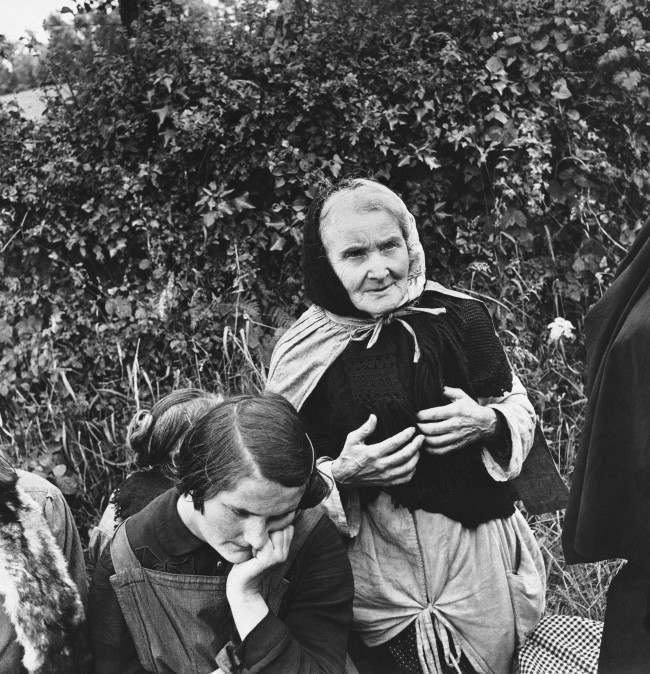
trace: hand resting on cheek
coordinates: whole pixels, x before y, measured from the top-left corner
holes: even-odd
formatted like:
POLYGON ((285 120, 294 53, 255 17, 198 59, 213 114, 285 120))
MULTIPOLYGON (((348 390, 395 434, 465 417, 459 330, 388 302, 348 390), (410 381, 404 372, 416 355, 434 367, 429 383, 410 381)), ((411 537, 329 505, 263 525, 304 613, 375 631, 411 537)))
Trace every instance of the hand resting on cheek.
POLYGON ((250 559, 234 565, 230 571, 226 583, 226 594, 232 613, 235 624, 242 641, 252 630, 268 613, 268 607, 261 594, 261 583, 267 571, 287 560, 290 547, 294 532, 294 527, 290 524, 284 528, 270 533, 263 547, 255 551, 250 559))

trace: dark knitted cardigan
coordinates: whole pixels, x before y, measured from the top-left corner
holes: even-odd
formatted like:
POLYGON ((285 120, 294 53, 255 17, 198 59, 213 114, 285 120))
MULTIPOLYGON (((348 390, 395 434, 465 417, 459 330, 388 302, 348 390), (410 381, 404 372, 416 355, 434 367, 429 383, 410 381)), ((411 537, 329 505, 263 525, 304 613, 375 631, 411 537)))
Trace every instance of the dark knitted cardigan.
MULTIPOLYGON (((400 323, 394 322, 384 327, 376 344, 367 350, 367 342, 352 341, 329 368, 303 406, 301 414, 307 425, 318 455, 336 458, 343 447, 348 432, 359 427, 372 412, 378 416, 378 427, 367 443, 378 442, 416 423, 417 411, 451 402, 442 395, 443 386, 459 387, 474 398, 501 395, 512 389, 512 372, 487 310, 481 302, 452 297, 433 291, 426 291, 419 299, 418 306, 427 308, 444 307, 447 313, 437 316, 421 313, 408 315, 405 319, 416 333, 422 356, 418 364, 413 364, 413 339, 400 323)), ((414 477, 408 484, 387 488, 396 503, 411 508, 441 513, 469 527, 497 518, 509 516, 514 512, 512 487, 506 482, 496 482, 487 472, 481 458, 481 445, 474 444, 442 456, 434 456, 422 451, 414 477)), ((361 493, 364 502, 375 499, 379 488, 364 488, 361 493)))

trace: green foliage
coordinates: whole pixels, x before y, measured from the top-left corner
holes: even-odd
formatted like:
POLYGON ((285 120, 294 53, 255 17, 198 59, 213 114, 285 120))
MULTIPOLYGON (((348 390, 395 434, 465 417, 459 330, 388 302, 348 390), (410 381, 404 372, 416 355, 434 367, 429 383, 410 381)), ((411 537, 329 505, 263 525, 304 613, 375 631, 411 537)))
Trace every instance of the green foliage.
POLYGON ((259 385, 275 332, 304 306, 299 261, 302 222, 317 181, 352 174, 374 176, 400 192, 418 220, 432 276, 497 300, 491 308, 553 436, 557 453, 563 445, 562 423, 579 413, 582 394, 576 363, 581 348, 566 342, 566 353, 545 343, 545 325, 558 314, 580 326, 584 310, 608 284, 614 264, 648 214, 650 184, 647 116, 650 38, 648 13, 631 0, 580 0, 487 2, 480 0, 417 2, 321 0, 282 17, 253 0, 215 9, 196 3, 158 3, 125 34, 115 12, 75 17, 75 31, 55 30, 48 50, 47 77, 72 89, 52 102, 39 125, 24 121, 10 106, 0 111, 0 413, 0 431, 28 464, 72 478, 65 485, 91 511, 124 465, 120 431, 136 404, 176 385, 190 382, 214 389, 235 390, 259 385))
POLYGON ((42 66, 38 56, 45 51, 37 46, 37 42, 33 37, 29 45, 9 42, 4 36, 0 34, 0 95, 21 91, 39 86, 42 78, 42 66))

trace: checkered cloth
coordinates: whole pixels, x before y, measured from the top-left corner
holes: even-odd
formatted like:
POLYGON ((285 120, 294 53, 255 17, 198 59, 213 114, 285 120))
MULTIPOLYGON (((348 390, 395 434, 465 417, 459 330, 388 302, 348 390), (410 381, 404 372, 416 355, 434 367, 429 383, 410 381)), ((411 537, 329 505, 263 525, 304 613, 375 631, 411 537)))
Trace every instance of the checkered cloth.
POLYGON ((552 615, 545 617, 528 637, 523 647, 518 654, 520 674, 596 674, 603 626, 602 622, 576 616, 552 615))

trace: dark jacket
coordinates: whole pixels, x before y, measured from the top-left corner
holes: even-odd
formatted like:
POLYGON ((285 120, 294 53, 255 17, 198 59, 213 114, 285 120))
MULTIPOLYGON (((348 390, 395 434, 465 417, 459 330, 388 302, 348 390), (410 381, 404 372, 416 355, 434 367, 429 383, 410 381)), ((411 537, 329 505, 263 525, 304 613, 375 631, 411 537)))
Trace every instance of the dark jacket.
POLYGON ((588 313, 585 322, 587 355, 586 391, 589 396, 581 445, 576 461, 563 533, 563 545, 567 561, 571 563, 599 561, 608 558, 623 558, 635 561, 650 572, 650 222, 638 236, 610 288, 588 313))

